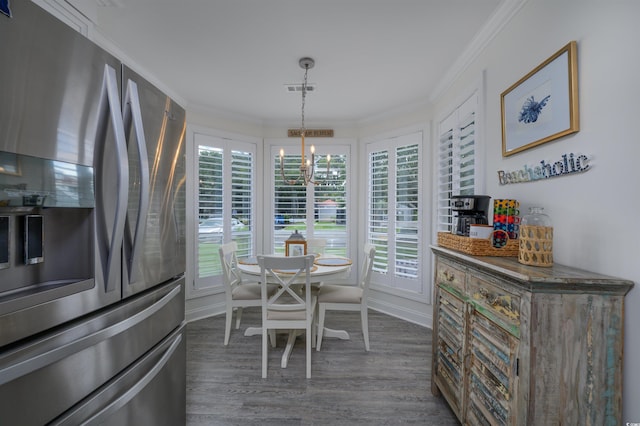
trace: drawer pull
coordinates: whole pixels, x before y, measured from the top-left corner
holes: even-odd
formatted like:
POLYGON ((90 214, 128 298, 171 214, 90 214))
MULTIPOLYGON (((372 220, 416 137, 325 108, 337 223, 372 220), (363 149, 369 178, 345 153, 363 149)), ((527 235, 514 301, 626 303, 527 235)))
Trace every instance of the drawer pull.
POLYGON ((479 292, 482 297, 485 298, 490 305, 495 305, 497 302, 499 298, 498 296, 491 294, 490 294, 488 290, 484 288, 480 288, 479 292))

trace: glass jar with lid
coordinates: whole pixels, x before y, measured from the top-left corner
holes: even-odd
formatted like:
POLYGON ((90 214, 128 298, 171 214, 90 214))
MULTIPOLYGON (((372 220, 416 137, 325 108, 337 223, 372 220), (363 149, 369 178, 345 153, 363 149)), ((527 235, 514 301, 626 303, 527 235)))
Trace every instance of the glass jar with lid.
POLYGON ((542 207, 531 207, 528 213, 522 218, 520 226, 520 231, 518 261, 523 264, 535 266, 542 266, 549 267, 553 265, 553 229, 551 220, 549 216, 545 214, 542 207))

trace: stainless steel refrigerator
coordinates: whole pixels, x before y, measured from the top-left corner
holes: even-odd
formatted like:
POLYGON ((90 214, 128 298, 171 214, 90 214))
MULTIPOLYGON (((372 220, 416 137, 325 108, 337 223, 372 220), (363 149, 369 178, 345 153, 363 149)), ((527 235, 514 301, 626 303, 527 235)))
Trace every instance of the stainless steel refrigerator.
POLYGON ((185 423, 185 345, 184 322, 185 221, 185 110, 114 57, 28 0, 10 2, 11 14, 0 14, 0 221, 0 423, 22 425, 61 424, 176 425, 185 423))

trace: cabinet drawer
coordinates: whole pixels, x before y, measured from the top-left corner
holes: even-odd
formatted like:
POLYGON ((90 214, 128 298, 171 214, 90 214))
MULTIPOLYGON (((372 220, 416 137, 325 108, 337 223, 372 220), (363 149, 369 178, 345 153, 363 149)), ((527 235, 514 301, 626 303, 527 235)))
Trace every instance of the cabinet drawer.
POLYGON ((514 336, 520 337, 520 312, 521 302, 519 296, 508 292, 494 285, 475 276, 471 276, 468 282, 468 293, 475 308, 483 314, 497 323, 514 336))
POLYGON ((465 271, 457 268, 450 264, 439 260, 436 265, 436 283, 454 292, 459 296, 463 295, 465 291, 464 289, 465 277, 465 271))

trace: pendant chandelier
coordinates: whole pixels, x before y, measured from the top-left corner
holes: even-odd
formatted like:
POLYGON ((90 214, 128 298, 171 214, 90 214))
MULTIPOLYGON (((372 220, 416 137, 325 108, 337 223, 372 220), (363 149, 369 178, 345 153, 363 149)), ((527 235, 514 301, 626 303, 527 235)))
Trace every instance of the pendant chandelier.
MULTIPOLYGON (((310 159, 305 159, 305 105, 307 89, 308 70, 314 67, 315 62, 312 58, 304 57, 299 60, 299 66, 305 70, 302 88, 301 129, 300 127, 301 143, 301 164, 299 169, 300 173, 295 179, 289 179, 285 176, 284 165, 284 150, 280 149, 280 170, 283 181, 287 184, 292 185, 302 183, 306 186, 310 183, 316 184, 320 183, 314 179, 315 167, 315 147, 311 144, 310 151, 310 159)), ((329 175, 330 169, 330 155, 326 155, 327 165, 327 176, 329 175)))

